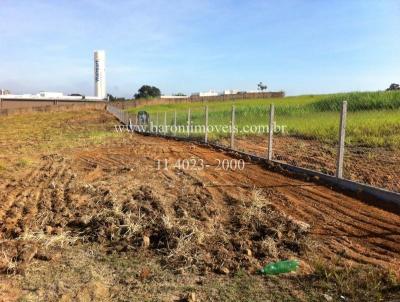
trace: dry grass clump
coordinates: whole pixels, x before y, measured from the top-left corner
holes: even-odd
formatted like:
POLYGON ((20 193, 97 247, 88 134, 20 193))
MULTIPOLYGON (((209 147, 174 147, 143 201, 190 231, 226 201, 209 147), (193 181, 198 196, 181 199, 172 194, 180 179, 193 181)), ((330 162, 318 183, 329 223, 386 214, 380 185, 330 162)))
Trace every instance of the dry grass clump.
POLYGON ((206 242, 209 235, 204 229, 204 227, 196 220, 192 218, 180 219, 169 219, 171 228, 167 228, 167 237, 166 239, 168 243, 167 247, 163 251, 166 256, 164 261, 167 266, 177 271, 192 270, 197 270, 202 264, 202 251, 205 247, 206 242))
POLYGON ((268 258, 273 260, 285 258, 295 255, 299 255, 303 253, 305 249, 304 241, 307 237, 309 226, 305 223, 288 216, 276 209, 266 196, 266 193, 259 189, 255 189, 251 193, 250 197, 242 202, 242 204, 235 212, 234 217, 234 221, 238 229, 238 233, 243 238, 251 238, 251 250, 256 257, 261 260, 268 258))
POLYGON ((275 259, 278 258, 279 254, 277 243, 272 237, 267 237, 261 241, 261 247, 266 254, 271 257, 275 259))
POLYGON ((46 248, 54 247, 55 246, 60 247, 64 247, 68 245, 72 245, 79 241, 83 239, 83 238, 72 234, 70 231, 63 231, 53 235, 44 233, 43 231, 33 232, 25 232, 19 237, 16 239, 25 242, 33 242, 41 244, 41 247, 46 248))
POLYGON ((16 255, 10 255, 10 252, 9 252, 3 248, 2 248, 0 256, 0 271, 8 274, 17 272, 18 264, 17 258, 16 255))
POLYGON ((261 222, 262 218, 264 218, 265 214, 268 214, 271 210, 270 206, 271 204, 263 194, 262 189, 255 189, 251 191, 251 197, 243 202, 242 209, 241 217, 240 218, 243 223, 246 224, 254 222, 255 223, 261 222))
POLYGON ((75 235, 68 231, 63 231, 56 234, 49 234, 42 231, 32 232, 34 231, 25 231, 18 237, 14 239, 1 240, 0 243, 1 248, 0 253, 0 273, 23 273, 34 258, 37 258, 43 260, 48 260, 52 259, 51 252, 55 248, 64 248, 67 246, 73 245, 82 240, 82 237, 75 235))

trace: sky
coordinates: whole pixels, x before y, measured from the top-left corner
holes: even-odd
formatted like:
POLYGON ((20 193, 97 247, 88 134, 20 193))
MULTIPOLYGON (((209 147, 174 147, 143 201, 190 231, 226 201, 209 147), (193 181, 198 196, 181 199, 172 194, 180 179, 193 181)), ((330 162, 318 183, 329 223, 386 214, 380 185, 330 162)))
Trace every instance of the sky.
POLYGON ((187 93, 212 90, 221 91, 226 89, 255 90, 261 80, 272 91, 283 90, 289 95, 372 90, 383 90, 391 84, 400 82, 400 0, 253 0, 129 0, 0 0, 0 88, 9 89, 13 93, 37 93, 41 91, 56 91, 94 95, 93 50, 104 49, 107 57, 106 68, 108 93, 121 97, 130 97, 144 84, 160 87, 162 94, 187 93))

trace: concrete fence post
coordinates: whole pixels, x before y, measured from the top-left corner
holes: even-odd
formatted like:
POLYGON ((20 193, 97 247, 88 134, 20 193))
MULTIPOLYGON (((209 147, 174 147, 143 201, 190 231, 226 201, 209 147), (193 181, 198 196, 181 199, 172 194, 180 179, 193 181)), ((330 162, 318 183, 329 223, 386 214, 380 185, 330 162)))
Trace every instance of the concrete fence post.
POLYGON ((133 127, 132 122, 130 118, 129 117, 128 128, 131 133, 133 129, 133 127))
POLYGON ((159 114, 157 111, 156 118, 156 134, 160 133, 159 132, 159 114))
POLYGON ((347 101, 343 101, 341 111, 339 129, 339 142, 337 159, 336 176, 338 178, 343 178, 343 164, 344 160, 345 144, 346 118, 347 120, 347 101))
POLYGON ((177 130, 177 113, 175 109, 174 114, 174 136, 176 136, 177 130))
POLYGON ((234 149, 234 144, 235 128, 235 106, 232 106, 231 117, 231 131, 230 148, 233 149, 234 149))
POLYGON ((269 124, 269 131, 268 150, 268 160, 272 160, 273 152, 273 138, 274 114, 274 104, 272 104, 270 105, 269 124))
POLYGON ((187 133, 188 137, 190 137, 190 133, 191 119, 191 110, 189 107, 188 111, 188 115, 187 119, 188 127, 187 133))
MULTIPOLYGON (((146 132, 152 133, 153 129, 153 117, 150 113, 147 120, 147 123, 146 132)), ((141 123, 140 119, 139 122, 141 123)))
POLYGON ((167 132, 167 112, 164 112, 164 127, 163 131, 164 129, 163 133, 164 131, 164 136, 166 136, 167 132))
POLYGON ((205 106, 205 131, 204 142, 207 143, 208 143, 208 106, 205 106))

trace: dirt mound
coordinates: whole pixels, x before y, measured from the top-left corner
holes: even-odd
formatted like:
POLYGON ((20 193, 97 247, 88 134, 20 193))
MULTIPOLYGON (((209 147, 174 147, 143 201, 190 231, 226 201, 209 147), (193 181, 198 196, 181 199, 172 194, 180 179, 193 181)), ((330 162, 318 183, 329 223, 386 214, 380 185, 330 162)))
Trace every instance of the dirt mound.
POLYGON ((226 273, 233 272, 242 269, 256 270, 262 263, 280 258, 288 258, 301 255, 306 248, 306 240, 308 228, 304 223, 298 222, 285 216, 267 202, 264 192, 260 190, 253 192, 252 198, 245 200, 229 200, 234 205, 227 221, 223 223, 212 223, 217 212, 210 194, 198 194, 182 196, 168 208, 159 195, 150 186, 142 186, 123 201, 116 199, 111 191, 107 191, 98 206, 98 211, 90 217, 86 214, 77 213, 77 217, 67 224, 71 229, 91 240, 107 245, 110 251, 116 250, 125 252, 144 248, 163 256, 163 264, 177 271, 189 269, 202 272, 211 271, 226 273))

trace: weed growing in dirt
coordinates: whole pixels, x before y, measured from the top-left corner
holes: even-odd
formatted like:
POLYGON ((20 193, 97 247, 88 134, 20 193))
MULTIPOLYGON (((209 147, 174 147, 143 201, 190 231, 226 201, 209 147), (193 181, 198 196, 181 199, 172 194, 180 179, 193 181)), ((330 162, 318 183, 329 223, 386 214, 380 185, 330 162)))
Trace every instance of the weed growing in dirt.
POLYGON ((315 285, 311 292, 316 291, 320 292, 321 290, 332 296, 336 299, 355 301, 387 301, 390 299, 400 299, 400 284, 393 272, 366 265, 350 265, 338 260, 330 262, 316 258, 312 263, 315 271, 309 276, 310 280, 301 280, 311 282, 315 285))
POLYGON ((32 162, 27 159, 21 158, 16 162, 16 166, 19 168, 24 168, 30 165, 31 163, 32 162))

